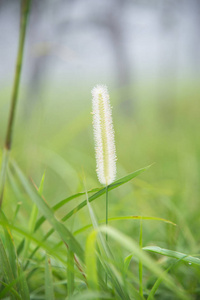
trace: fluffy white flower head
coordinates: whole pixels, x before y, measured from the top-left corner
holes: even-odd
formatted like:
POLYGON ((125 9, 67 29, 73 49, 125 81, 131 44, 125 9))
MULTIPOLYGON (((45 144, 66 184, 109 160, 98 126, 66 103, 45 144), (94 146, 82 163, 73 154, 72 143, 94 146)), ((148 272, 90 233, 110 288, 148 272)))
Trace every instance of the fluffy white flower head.
POLYGON ((95 147, 96 155, 97 175, 99 180, 101 184, 108 185, 112 183, 115 179, 116 175, 116 152, 115 145, 114 132, 112 120, 112 116, 110 103, 108 91, 106 86, 102 85, 98 85, 92 89, 92 93, 93 99, 92 103, 93 107, 93 123, 94 131, 95 147))

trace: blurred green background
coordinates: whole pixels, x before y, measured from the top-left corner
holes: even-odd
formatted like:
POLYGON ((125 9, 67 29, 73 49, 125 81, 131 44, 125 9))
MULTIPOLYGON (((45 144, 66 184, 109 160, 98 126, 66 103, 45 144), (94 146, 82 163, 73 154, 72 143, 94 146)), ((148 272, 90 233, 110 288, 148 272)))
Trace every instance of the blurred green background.
MULTIPOLYGON (((200 150, 199 127, 200 103, 199 68, 199 42, 196 13, 200 3, 193 1, 188 12, 189 1, 143 1, 117 1, 116 9, 112 9, 113 1, 94 5, 89 1, 84 5, 77 1, 73 4, 69 1, 43 2, 33 1, 29 27, 25 58, 14 132, 14 138, 11 156, 38 186, 44 171, 46 171, 44 194, 46 201, 51 205, 77 192, 101 186, 97 181, 91 110, 91 90, 95 84, 102 83, 107 84, 113 109, 113 119, 115 132, 117 155, 117 179, 129 173, 153 163, 149 170, 129 183, 115 191, 109 193, 109 217, 133 215, 151 216, 165 218, 177 223, 176 227, 154 221, 144 221, 144 245, 154 245, 179 251, 195 254, 199 252, 200 231, 199 205, 200 193, 200 150), (64 4, 72 13, 61 13, 64 4), (94 16, 99 15, 99 22, 94 23, 94 16), (48 12, 45 22, 43 18, 46 7, 48 12), (56 6, 55 19, 51 16, 56 6), (94 40, 94 36, 100 37, 94 40)), ((2 1, 0 14, 10 17, 1 19, 2 28, 7 28, 7 34, 1 42, 0 60, 2 67, 0 79, 0 145, 3 149, 9 109, 16 48, 18 14, 14 9, 20 6, 14 1, 2 1), (6 20, 10 20, 13 15, 14 19, 9 26, 6 20), (6 70, 5 61, 9 62, 6 70), (8 47, 13 48, 7 53, 8 47)), ((17 203, 21 203, 19 224, 26 224, 32 203, 25 194, 23 200, 9 177, 6 184, 3 207, 8 217, 12 219, 17 203)), ((110 223, 137 240, 139 233, 139 223, 135 220, 110 223)), ((71 218, 67 225, 73 231, 91 222, 86 207, 76 215, 71 218)), ((105 219, 105 197, 100 197, 92 205, 99 220, 105 219)), ((61 217, 73 208, 82 198, 72 201, 56 215, 61 217)), ((194 280, 191 274, 190 283, 194 280)), ((83 236, 79 239, 86 240, 83 236)))

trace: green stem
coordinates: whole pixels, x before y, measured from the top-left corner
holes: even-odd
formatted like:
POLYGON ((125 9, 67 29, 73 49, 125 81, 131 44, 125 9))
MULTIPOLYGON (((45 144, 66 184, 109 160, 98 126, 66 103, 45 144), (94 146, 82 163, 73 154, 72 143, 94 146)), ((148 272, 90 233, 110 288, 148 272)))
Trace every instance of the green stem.
POLYGON ((2 160, 1 170, 0 177, 0 208, 2 203, 3 197, 5 183, 6 175, 7 166, 9 158, 9 150, 5 148, 4 148, 2 160))
MULTIPOLYGON (((142 260, 139 260, 139 285, 140 283, 139 287, 139 291, 142 298, 143 296, 143 284, 142 279, 143 271, 142 260)), ((142 248, 142 238, 143 224, 141 219, 140 221, 140 229, 139 244, 141 250, 142 248)))
MULTIPOLYGON (((108 187, 106 184, 106 227, 108 224, 108 187)), ((107 286, 108 277, 106 272, 105 276, 106 274, 105 278, 106 286, 107 286)), ((108 241, 108 236, 106 231, 106 244, 108 241)))
MULTIPOLYGON (((106 227, 108 224, 108 186, 106 186, 106 227)), ((106 241, 108 241, 108 237, 106 232, 106 241)))
POLYGON ((74 289, 74 253, 70 250, 68 248, 67 261, 67 281, 68 293, 68 297, 71 297, 73 295, 74 289))
POLYGON ((11 104, 8 123, 7 127, 7 131, 5 141, 4 150, 1 169, 0 182, 0 207, 1 207, 3 199, 4 188, 5 184, 7 167, 9 159, 9 155, 11 148, 13 132, 14 120, 16 111, 16 107, 18 98, 19 85, 20 81, 22 65, 24 49, 25 39, 27 26, 27 22, 30 6, 31 0, 21 0, 21 10, 20 27, 20 31, 17 57, 15 70, 15 74, 12 92, 11 100, 11 104))

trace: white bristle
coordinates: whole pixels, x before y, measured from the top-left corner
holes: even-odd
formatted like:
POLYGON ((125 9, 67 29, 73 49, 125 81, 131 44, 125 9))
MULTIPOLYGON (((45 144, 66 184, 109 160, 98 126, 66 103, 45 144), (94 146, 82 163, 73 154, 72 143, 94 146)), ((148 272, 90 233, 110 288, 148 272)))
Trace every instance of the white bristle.
POLYGON ((114 132, 112 120, 112 116, 109 97, 108 91, 106 86, 102 85, 98 85, 93 88, 92 92, 93 100, 92 105, 93 103, 93 118, 94 134, 95 144, 96 158, 97 172, 98 178, 101 184, 108 185, 112 183, 115 179, 116 175, 116 152, 115 145, 114 132))

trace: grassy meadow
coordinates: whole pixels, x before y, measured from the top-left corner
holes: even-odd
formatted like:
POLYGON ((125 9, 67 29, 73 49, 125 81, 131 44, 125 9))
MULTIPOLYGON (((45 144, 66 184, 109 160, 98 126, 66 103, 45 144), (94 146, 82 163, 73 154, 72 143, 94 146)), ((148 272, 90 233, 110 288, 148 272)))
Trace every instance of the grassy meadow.
POLYGON ((191 78, 171 83, 167 80, 134 80, 131 86, 124 87, 123 91, 114 87, 107 82, 111 100, 117 157, 117 178, 113 179, 115 159, 109 155, 115 153, 112 141, 107 138, 112 135, 112 119, 106 118, 110 113, 105 103, 105 90, 97 95, 96 116, 93 123, 96 127, 99 119, 100 141, 103 156, 100 155, 99 164, 103 163, 104 179, 106 186, 100 184, 97 179, 92 120, 92 101, 91 90, 96 83, 88 79, 80 83, 71 79, 60 82, 46 82, 41 89, 27 87, 25 79, 20 82, 30 0, 22 0, 19 41, 13 86, 10 82, 2 82, 0 90, 0 237, 0 299, 35 300, 40 299, 49 300, 66 299, 75 300, 120 299, 129 300, 176 299, 191 300, 200 299, 199 205, 200 153, 199 126, 199 101, 200 89, 197 81, 191 78), (132 95, 132 110, 125 114, 126 94, 129 89, 132 95))
MULTIPOLYGON (((48 84, 33 105, 29 103, 31 109, 27 110, 28 92, 23 85, 19 98, 14 130, 14 137, 7 174, 0 223, 0 299, 163 299, 199 299, 200 295, 199 223, 200 171, 199 106, 199 88, 195 82, 187 80, 181 83, 173 97, 161 97, 162 83, 143 82, 133 84, 132 89, 135 100, 132 115, 128 117, 122 113, 123 102, 119 99, 118 90, 108 86, 113 110, 113 118, 117 155, 117 179, 108 189, 109 207, 109 226, 105 227, 105 188, 97 181, 91 110, 91 86, 83 85, 78 89, 77 81, 69 88, 64 85, 48 84), (151 164, 149 169, 134 172, 151 164), (107 233, 109 242, 104 239, 107 233)), ((10 85, 0 90, 0 141, 2 150, 10 104, 10 85)))

